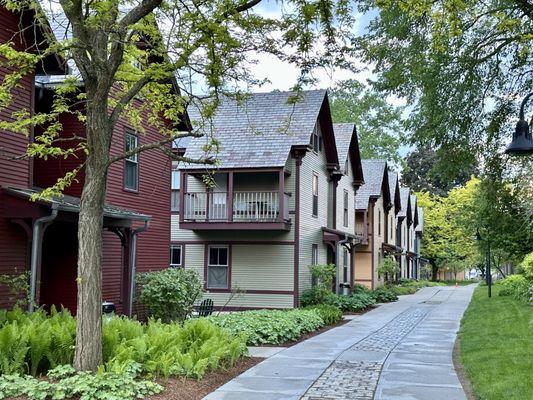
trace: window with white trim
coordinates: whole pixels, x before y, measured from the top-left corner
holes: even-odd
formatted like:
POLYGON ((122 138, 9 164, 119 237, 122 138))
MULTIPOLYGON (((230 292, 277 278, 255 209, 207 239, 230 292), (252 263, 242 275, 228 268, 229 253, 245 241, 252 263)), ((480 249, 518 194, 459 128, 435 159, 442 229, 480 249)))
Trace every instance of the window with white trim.
POLYGON ((225 289, 229 288, 229 246, 225 245, 208 246, 207 275, 207 289, 225 289))
POLYGON ((322 138, 320 134, 320 128, 318 123, 318 121, 313 130, 311 138, 311 144, 312 148, 315 153, 319 153, 322 149, 322 138))
POLYGON ((312 244, 312 257, 311 264, 313 265, 317 265, 318 263, 318 245, 316 244, 312 244))
MULTIPOLYGON (((127 189, 136 191, 138 190, 139 172, 139 161, 138 154, 133 154, 125 159, 124 184, 124 188, 127 189)), ((134 134, 127 132, 125 134, 125 152, 128 152, 138 147, 138 137, 134 134)))
POLYGON ((170 248, 170 264, 169 262, 170 267, 182 267, 182 246, 180 245, 171 245, 170 248))
POLYGON ((349 254, 347 249, 343 249, 343 278, 344 282, 348 282, 348 274, 349 254))
POLYGON ((314 216, 318 216, 318 174, 314 172, 313 174, 312 181, 312 215, 314 216))
POLYGON ((172 168, 171 191, 171 211, 179 211, 180 201, 180 174, 179 170, 177 166, 172 168))
POLYGON ((348 227, 349 218, 348 217, 348 201, 349 195, 347 190, 344 190, 343 201, 343 225, 344 227, 348 227))

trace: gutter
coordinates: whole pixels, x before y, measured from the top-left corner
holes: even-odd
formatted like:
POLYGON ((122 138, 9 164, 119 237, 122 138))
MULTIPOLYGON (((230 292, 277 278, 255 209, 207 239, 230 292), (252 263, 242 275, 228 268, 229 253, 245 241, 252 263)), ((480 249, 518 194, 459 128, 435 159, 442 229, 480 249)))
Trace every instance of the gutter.
POLYGON ((58 211, 58 204, 52 204, 52 211, 50 215, 38 218, 34 223, 32 236, 31 257, 30 293, 29 298, 28 310, 30 313, 34 311, 34 307, 36 292, 38 263, 40 254, 39 254, 41 234, 42 227, 47 223, 53 221, 57 217, 58 211))
POLYGON ((132 231, 132 236, 131 257, 130 261, 131 265, 131 271, 130 288, 128 310, 129 317, 133 316, 132 315, 132 311, 134 295, 135 285, 136 268, 137 254, 137 235, 145 231, 149 228, 149 220, 144 220, 144 226, 136 229, 132 231))

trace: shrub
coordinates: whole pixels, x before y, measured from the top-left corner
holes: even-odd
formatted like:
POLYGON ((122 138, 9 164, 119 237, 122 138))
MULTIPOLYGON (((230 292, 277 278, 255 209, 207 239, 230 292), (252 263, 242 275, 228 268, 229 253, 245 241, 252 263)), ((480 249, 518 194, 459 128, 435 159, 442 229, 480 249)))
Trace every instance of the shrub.
POLYGON ((519 264, 517 272, 523 275, 528 279, 533 281, 533 251, 525 256, 524 260, 519 264))
POLYGON ((356 283, 355 285, 354 283, 352 290, 352 294, 361 293, 369 293, 371 290, 366 286, 365 285, 356 283))
POLYGON ((394 289, 386 287, 381 287, 371 292, 371 294, 376 302, 379 303, 393 302, 398 300, 398 297, 394 289))
POLYGON ((328 264, 324 265, 313 265, 309 266, 313 283, 313 287, 304 291, 301 297, 301 302, 302 306, 314 305, 323 303, 325 298, 331 291, 333 281, 336 272, 334 264, 328 264))
POLYGON ((122 373, 106 372, 101 371, 95 374, 88 372, 77 372, 69 365, 56 367, 48 373, 48 380, 41 380, 31 376, 9 375, 0 376, 0 398, 27 396, 30 400, 50 398, 56 399, 73 398, 100 400, 116 399, 129 400, 146 397, 161 392, 163 388, 159 384, 149 381, 136 379, 138 372, 138 366, 132 364, 128 370, 122 373))
POLYGON ((332 325, 342 320, 343 316, 342 310, 334 306, 323 304, 309 307, 308 309, 312 309, 318 313, 326 325, 332 325))
POLYGON ((326 304, 334 306, 346 312, 356 312, 361 311, 369 307, 375 303, 373 296, 369 293, 358 293, 347 296, 330 293, 326 298, 324 302, 326 304))
POLYGON ((140 286, 140 291, 139 300, 146 308, 149 315, 164 322, 179 321, 184 321, 192 312, 195 300, 201 296, 202 292, 202 281, 197 273, 191 270, 179 268, 170 268, 160 271, 147 272, 138 274, 137 279, 140 286))
POLYGON ((226 329, 233 334, 242 334, 246 337, 248 345, 271 344, 279 344, 296 340, 304 334, 315 330, 321 327, 325 324, 318 311, 309 309, 296 309, 287 311, 275 310, 246 311, 209 317, 208 320, 216 325, 226 329))
POLYGON ((522 275, 515 274, 517 275, 511 275, 500 281, 499 284, 501 287, 499 294, 503 296, 512 296, 518 300, 527 301, 528 299, 528 292, 530 284, 528 280, 522 275))
POLYGON ((300 298, 300 302, 303 307, 311 306, 312 305, 316 305, 324 302, 324 299, 328 293, 324 293, 322 290, 315 287, 310 289, 304 290, 300 298))
MULTIPOLYGON (((235 336, 203 319, 191 320, 182 325, 178 323, 166 324, 153 320, 145 324, 123 317, 114 317, 103 325, 103 349, 105 368, 108 372, 122 374, 131 368, 132 363, 138 365, 139 372, 148 376, 166 376, 175 375, 201 377, 209 369, 231 365, 247 351, 243 336, 235 336)), ((29 374, 36 376, 58 366, 72 364, 75 340, 76 320, 66 310, 59 312, 54 311, 48 316, 42 309, 29 315, 18 309, 1 314, 4 322, 0 327, 0 375, 29 374)))
POLYGON ((391 281, 392 279, 400 270, 399 264, 396 259, 392 256, 386 256, 380 263, 377 268, 378 276, 383 278, 387 281, 391 281))

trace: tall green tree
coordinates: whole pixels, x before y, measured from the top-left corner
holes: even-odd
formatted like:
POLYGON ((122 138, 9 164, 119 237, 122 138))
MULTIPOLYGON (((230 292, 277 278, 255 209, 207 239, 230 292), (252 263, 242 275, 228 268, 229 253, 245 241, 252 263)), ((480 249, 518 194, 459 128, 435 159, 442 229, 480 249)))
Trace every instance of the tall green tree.
POLYGON ((403 185, 411 188, 416 191, 425 191, 442 196, 446 195, 448 191, 455 187, 466 183, 477 172, 475 167, 467 167, 457 173, 454 179, 444 176, 440 173, 439 160, 435 151, 428 147, 418 147, 406 156, 404 169, 402 170, 401 179, 403 185))
POLYGON ((334 122, 340 122, 355 123, 357 130, 361 155, 363 159, 380 158, 392 161, 399 165, 404 163, 399 151, 405 136, 405 129, 402 114, 404 107, 392 105, 379 93, 355 80, 348 80, 340 83, 331 93, 331 106, 332 118, 334 122))
MULTIPOLYGON (((78 241, 79 247, 77 280, 78 284, 76 348, 74 366, 81 370, 95 370, 102 361, 101 299, 102 295, 102 240, 103 210, 110 164, 149 149, 158 149, 179 161, 208 162, 208 158, 190 160, 171 154, 167 145, 175 139, 196 134, 179 132, 179 117, 194 96, 192 89, 197 83, 205 88, 203 115, 208 119, 216 109, 221 95, 238 96, 233 88, 256 84, 248 70, 254 52, 268 54, 295 65, 301 72, 297 87, 312 83, 312 72, 315 67, 336 65, 342 62, 344 43, 351 41, 350 27, 353 21, 350 3, 321 0, 313 2, 290 0, 279 6, 279 17, 271 18, 258 13, 256 9, 261 0, 97 0, 43 0, 0 0, 0 5, 16 12, 31 10, 36 14, 36 30, 42 28, 47 44, 29 43, 26 51, 15 50, 12 43, 0 43, 0 54, 8 65, 15 66, 15 71, 0 83, 0 106, 5 107, 13 101, 12 92, 22 77, 34 70, 41 61, 53 54, 75 63, 84 85, 81 91, 78 78, 72 77, 57 88, 50 112, 32 114, 31 110, 23 110, 13 115, 15 122, 2 121, 0 128, 28 136, 28 126, 44 126, 43 132, 29 145, 27 157, 73 157, 81 150, 86 154, 85 162, 67 174, 55 185, 44 192, 43 196, 58 194, 83 170, 84 178, 79 217, 78 241), (122 154, 110 154, 113 129, 121 118, 127 118, 142 132, 141 116, 147 112, 147 120, 161 130, 161 141, 147 143, 122 154), (60 142, 59 134, 62 128, 57 116, 69 112, 85 123, 85 131, 80 134, 81 139, 70 147, 60 142), (48 23, 71 27, 71 34, 57 38, 48 30, 48 23), (178 94, 175 89, 176 81, 181 90, 178 94)), ((212 140, 205 150, 210 151, 215 144, 212 140)))
POLYGON ((367 32, 358 42, 361 57, 374 64, 378 89, 405 98, 410 107, 409 126, 413 133, 412 139, 415 143, 436 149, 439 159, 447 160, 439 165, 448 175, 453 176, 466 165, 475 165, 488 149, 501 154, 503 144, 509 140, 517 115, 517 108, 524 95, 533 89, 532 62, 533 3, 521 0, 490 0, 482 2, 470 0, 439 0, 430 2, 425 0, 385 1, 366 0, 361 3, 361 12, 372 11, 375 16, 368 26, 367 32))

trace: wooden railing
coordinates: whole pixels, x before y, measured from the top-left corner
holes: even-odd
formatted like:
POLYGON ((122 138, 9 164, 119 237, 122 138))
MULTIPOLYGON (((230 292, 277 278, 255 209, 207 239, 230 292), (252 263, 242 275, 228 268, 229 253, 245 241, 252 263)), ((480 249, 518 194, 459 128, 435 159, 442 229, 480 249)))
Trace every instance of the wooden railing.
POLYGON ((280 215, 280 209, 279 192, 275 191, 237 191, 232 194, 231 204, 230 201, 231 194, 227 192, 188 192, 184 193, 184 220, 193 221, 209 221, 218 222, 222 221, 247 222, 268 222, 285 220, 289 221, 289 194, 285 194, 283 200, 283 219, 280 215))

